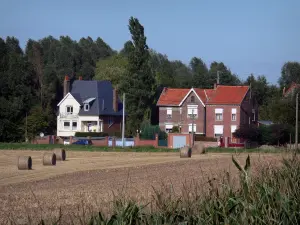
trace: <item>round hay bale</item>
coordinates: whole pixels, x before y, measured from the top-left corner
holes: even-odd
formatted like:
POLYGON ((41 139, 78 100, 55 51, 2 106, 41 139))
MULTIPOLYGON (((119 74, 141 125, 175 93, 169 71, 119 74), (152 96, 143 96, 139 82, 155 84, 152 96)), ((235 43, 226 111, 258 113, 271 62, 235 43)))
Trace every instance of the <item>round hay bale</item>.
POLYGON ((49 165, 53 166, 56 165, 56 154, 54 153, 45 153, 43 157, 43 165, 49 165))
POLYGON ((190 147, 186 146, 180 149, 180 158, 190 158, 192 153, 192 149, 190 147))
POLYGON ((65 161, 66 159, 66 151, 64 149, 58 148, 59 149, 54 149, 54 153, 56 156, 56 160, 58 160, 65 161))
POLYGON ((200 154, 205 154, 205 147, 203 143, 199 142, 200 143, 195 143, 195 144, 192 148, 193 153, 200 154))
POLYGON ((31 156, 19 156, 18 159, 18 169, 21 170, 31 170, 32 168, 32 160, 31 156))

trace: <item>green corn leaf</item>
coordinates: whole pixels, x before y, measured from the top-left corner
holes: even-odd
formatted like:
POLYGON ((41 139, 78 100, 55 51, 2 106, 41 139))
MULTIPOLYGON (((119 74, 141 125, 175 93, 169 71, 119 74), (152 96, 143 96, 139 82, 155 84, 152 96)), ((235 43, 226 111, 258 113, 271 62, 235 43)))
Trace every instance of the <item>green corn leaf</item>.
POLYGON ((246 164, 244 168, 245 171, 248 171, 250 168, 250 157, 249 154, 246 160, 246 164))
POLYGON ((235 165, 239 170, 239 171, 243 171, 242 167, 240 166, 238 162, 234 159, 233 154, 232 156, 232 160, 235 165))

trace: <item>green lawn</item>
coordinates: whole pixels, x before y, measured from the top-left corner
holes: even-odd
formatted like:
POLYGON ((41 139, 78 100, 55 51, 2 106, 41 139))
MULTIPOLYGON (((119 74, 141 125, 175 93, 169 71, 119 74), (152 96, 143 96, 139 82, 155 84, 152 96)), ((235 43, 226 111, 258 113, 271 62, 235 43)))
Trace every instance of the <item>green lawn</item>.
POLYGON ((161 148, 155 148, 151 146, 128 147, 124 148, 120 147, 115 147, 115 148, 104 146, 98 147, 100 146, 91 146, 73 145, 69 145, 47 144, 38 144, 16 143, 0 143, 0 150, 51 150, 55 148, 63 148, 68 150, 77 151, 93 151, 114 152, 123 152, 121 151, 128 152, 177 152, 179 151, 175 149, 161 148))

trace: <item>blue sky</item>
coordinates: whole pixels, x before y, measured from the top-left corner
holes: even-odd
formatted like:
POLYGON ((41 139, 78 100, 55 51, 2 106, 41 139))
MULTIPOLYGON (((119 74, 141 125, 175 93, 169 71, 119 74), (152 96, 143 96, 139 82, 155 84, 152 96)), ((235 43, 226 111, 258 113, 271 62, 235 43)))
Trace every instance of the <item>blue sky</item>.
POLYGON ((78 40, 82 37, 103 38, 113 49, 120 50, 123 46, 124 42, 130 39, 130 35, 127 25, 130 16, 137 17, 145 28, 148 44, 152 48, 159 52, 167 55, 172 60, 178 59, 186 63, 194 56, 202 58, 208 65, 213 61, 222 61, 235 73, 244 80, 251 73, 258 75, 266 75, 270 83, 277 83, 282 65, 287 61, 300 61, 300 0, 253 0, 249 1, 235 0, 180 0, 153 0, 149 1, 137 0, 106 0, 87 0, 83 1, 57 0, 46 1, 30 0, 2 0, 0 11, 0 35, 3 39, 7 36, 14 36, 18 38, 23 49, 29 38, 38 39, 51 35, 57 38, 62 35, 68 35, 73 39, 78 40))

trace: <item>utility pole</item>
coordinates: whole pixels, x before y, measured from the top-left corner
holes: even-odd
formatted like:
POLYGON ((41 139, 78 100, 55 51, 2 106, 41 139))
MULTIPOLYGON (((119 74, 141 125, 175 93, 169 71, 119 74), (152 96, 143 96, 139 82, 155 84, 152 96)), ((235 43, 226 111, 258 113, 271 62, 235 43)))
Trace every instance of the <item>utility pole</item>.
POLYGON ((122 129, 122 146, 124 149, 125 141, 125 137, 124 139, 125 133, 125 93, 123 93, 123 114, 122 129))
POLYGON ((219 75, 220 71, 217 71, 217 85, 219 85, 220 80, 220 76, 219 75))
POLYGON ((298 92, 296 95, 296 122, 295 127, 296 125, 295 136, 295 149, 297 152, 298 148, 298 92))

